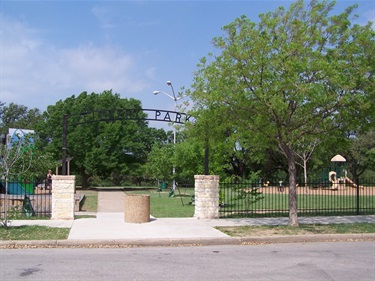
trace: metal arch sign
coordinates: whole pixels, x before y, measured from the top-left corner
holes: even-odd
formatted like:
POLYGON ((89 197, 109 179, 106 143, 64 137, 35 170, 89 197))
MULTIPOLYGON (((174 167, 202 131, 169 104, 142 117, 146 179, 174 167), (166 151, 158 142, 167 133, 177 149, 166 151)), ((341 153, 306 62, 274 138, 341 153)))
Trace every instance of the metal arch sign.
POLYGON ((191 115, 184 113, 173 111, 154 109, 111 109, 109 110, 102 110, 72 114, 65 114, 63 118, 62 148, 62 175, 67 175, 67 171, 66 167, 67 157, 66 153, 67 147, 67 130, 69 125, 72 126, 97 122, 111 122, 119 120, 138 120, 155 121, 182 124, 192 122, 191 115))
POLYGON ((102 110, 65 115, 67 119, 67 125, 75 125, 91 123, 96 122, 110 122, 118 120, 141 120, 154 121, 169 122, 181 124, 185 123, 190 122, 191 116, 185 113, 178 112, 174 111, 163 110, 157 109, 113 109, 109 110, 102 110))

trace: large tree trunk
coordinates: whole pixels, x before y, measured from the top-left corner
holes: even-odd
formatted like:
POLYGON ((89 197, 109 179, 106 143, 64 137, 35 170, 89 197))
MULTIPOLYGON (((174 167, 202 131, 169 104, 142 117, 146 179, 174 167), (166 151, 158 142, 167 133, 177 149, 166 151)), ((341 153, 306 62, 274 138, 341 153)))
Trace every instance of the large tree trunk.
POLYGON ((297 195, 296 184, 296 166, 294 152, 289 147, 285 147, 284 151, 287 157, 288 164, 289 182, 289 220, 288 225, 290 226, 294 226, 299 227, 298 220, 297 195))
POLYGON ((87 188, 89 187, 89 183, 88 181, 90 177, 90 176, 86 174, 83 170, 81 170, 82 184, 82 188, 87 188))

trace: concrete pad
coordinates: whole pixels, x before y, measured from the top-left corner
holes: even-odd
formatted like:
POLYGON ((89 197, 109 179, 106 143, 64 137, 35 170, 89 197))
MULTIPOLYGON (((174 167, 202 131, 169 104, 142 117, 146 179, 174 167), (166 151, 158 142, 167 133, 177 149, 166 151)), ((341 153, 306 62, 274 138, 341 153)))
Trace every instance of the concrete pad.
POLYGON ((79 219, 75 220, 69 235, 68 240, 88 239, 88 240, 99 239, 139 239, 162 238, 166 239, 181 238, 211 238, 230 237, 208 225, 203 221, 198 220, 194 218, 151 218, 150 222, 137 224, 138 223, 128 223, 124 222, 124 213, 98 213, 97 218, 89 219, 79 219))
POLYGON ((201 220, 203 221, 208 225, 212 227, 219 226, 227 226, 231 227, 238 226, 243 226, 250 225, 248 226, 254 225, 252 226, 271 225, 287 225, 288 221, 288 218, 284 218, 280 217, 281 218, 241 218, 235 219, 237 218, 227 219, 221 219, 201 220))
POLYGON ((106 191, 104 192, 99 192, 98 195, 98 201, 97 212, 124 212, 124 205, 125 195, 123 191, 106 191))

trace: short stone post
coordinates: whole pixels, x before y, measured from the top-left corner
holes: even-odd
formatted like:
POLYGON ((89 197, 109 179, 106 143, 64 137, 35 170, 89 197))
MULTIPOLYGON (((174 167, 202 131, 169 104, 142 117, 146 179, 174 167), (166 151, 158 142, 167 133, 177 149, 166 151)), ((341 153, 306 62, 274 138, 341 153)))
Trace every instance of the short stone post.
POLYGON ((214 219, 219 218, 219 176, 215 175, 195 175, 195 210, 194 217, 198 219, 214 219))
POLYGON ((74 219, 75 194, 75 176, 54 175, 52 178, 52 214, 51 219, 65 219, 67 220, 74 219))
POLYGON ((124 204, 124 220, 125 222, 134 223, 145 223, 150 221, 150 195, 142 194, 127 194, 125 195, 124 204))

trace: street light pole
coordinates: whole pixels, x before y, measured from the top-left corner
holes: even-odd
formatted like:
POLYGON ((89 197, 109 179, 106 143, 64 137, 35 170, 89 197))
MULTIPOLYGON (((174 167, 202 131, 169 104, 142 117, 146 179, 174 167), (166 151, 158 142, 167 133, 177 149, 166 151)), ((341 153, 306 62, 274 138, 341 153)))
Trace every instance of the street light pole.
MULTIPOLYGON (((153 91, 154 95, 161 93, 165 95, 174 100, 174 110, 176 113, 177 107, 177 101, 183 98, 184 98, 184 96, 178 97, 176 97, 174 89, 171 81, 166 81, 167 85, 171 87, 173 96, 170 95, 165 92, 161 91, 153 91)), ((173 168, 172 170, 173 176, 173 180, 172 187, 174 191, 176 187, 175 176, 175 166, 173 163, 173 168)), ((173 125, 173 143, 175 147, 176 141, 176 130, 174 122, 173 125)))
MULTIPOLYGON (((173 86, 171 82, 172 81, 167 81, 167 85, 169 85, 171 87, 173 95, 174 105, 174 110, 176 113, 177 107, 177 103, 178 99, 176 97, 173 86)), ((173 125, 173 129, 174 141, 174 146, 176 143, 176 131, 174 123, 173 125)), ((175 173, 175 167, 173 167, 173 176, 175 173)), ((175 187, 175 181, 173 184, 173 187, 175 187)))

